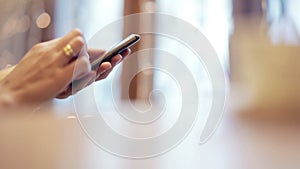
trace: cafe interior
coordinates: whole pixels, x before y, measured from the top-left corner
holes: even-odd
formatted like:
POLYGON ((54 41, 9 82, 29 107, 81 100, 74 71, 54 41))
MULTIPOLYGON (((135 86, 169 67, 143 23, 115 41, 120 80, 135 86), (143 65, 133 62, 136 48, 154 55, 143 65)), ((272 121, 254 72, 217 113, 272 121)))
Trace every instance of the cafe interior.
POLYGON ((141 40, 131 48, 132 52, 122 63, 118 64, 106 79, 94 83, 85 89, 65 99, 53 99, 29 112, 13 112, 0 115, 0 169, 28 168, 35 169, 61 169, 70 168, 77 169, 116 168, 133 169, 256 169, 296 169, 300 168, 300 82, 300 14, 300 1, 292 0, 110 0, 0 0, 0 69, 4 69, 8 64, 15 65, 35 44, 64 36, 72 29, 78 28, 83 32, 88 47, 106 50, 130 34, 135 33, 141 35, 141 40))

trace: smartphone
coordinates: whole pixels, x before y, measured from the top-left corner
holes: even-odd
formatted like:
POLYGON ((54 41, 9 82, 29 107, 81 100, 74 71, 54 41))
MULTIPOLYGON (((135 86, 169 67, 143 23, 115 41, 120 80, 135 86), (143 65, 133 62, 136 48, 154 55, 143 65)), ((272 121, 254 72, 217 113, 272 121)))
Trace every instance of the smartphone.
POLYGON ((131 34, 123 40, 114 46, 109 50, 102 55, 97 59, 91 63, 92 67, 92 70, 97 70, 100 64, 107 61, 110 61, 112 57, 123 52, 126 49, 130 47, 136 43, 141 39, 141 36, 137 34, 131 34))
MULTIPOLYGON (((130 35, 120 42, 118 43, 109 50, 107 51, 102 55, 101 56, 91 63, 92 69, 93 70, 97 70, 100 64, 107 61, 110 61, 112 57, 123 52, 126 49, 130 47, 136 43, 141 39, 141 36, 137 34, 132 34, 130 35)), ((77 82, 81 80, 76 80, 78 81, 74 81, 69 85, 70 89, 74 83, 79 83, 77 82)))

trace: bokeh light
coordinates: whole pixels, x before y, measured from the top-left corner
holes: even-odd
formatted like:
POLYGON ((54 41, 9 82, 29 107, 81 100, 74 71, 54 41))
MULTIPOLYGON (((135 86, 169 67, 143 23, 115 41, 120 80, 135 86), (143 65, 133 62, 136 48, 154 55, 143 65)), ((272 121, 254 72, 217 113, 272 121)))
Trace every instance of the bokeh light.
POLYGON ((36 22, 37 27, 43 29, 43 28, 47 28, 50 24, 51 22, 51 18, 49 14, 45 12, 41 14, 40 14, 37 19, 36 22))

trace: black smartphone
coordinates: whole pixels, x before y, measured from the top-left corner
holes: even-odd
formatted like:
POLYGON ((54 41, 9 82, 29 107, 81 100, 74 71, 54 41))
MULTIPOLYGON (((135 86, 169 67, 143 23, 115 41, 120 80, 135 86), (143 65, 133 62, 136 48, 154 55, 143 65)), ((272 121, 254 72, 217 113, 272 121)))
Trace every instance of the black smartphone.
MULTIPOLYGON (((110 61, 112 57, 123 52, 126 49, 130 47, 136 43, 141 39, 141 36, 137 34, 132 34, 130 35, 120 42, 118 43, 109 50, 107 51, 97 59, 91 63, 92 69, 93 70, 97 70, 100 64, 106 61, 110 61)), ((71 88, 74 83, 77 83, 81 80, 75 80, 69 85, 70 87, 71 88)))
POLYGON ((141 36, 137 34, 131 34, 123 40, 114 46, 109 50, 102 55, 97 59, 91 63, 92 67, 92 70, 97 70, 100 64, 107 61, 110 61, 112 57, 123 52, 126 49, 130 47, 136 43, 141 39, 141 36))

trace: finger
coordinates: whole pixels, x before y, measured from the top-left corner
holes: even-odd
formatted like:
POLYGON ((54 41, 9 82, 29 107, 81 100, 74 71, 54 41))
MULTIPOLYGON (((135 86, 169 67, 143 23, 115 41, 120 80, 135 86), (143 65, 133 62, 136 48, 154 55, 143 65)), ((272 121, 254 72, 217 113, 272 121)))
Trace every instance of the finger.
POLYGON ((59 54, 64 56, 65 57, 58 56, 64 60, 62 61, 59 60, 61 64, 65 65, 74 60, 76 55, 77 57, 78 55, 78 54, 83 48, 85 44, 85 42, 83 38, 84 37, 78 36, 76 37, 75 37, 67 44, 70 45, 68 50, 72 50, 71 51, 70 53, 66 53, 65 49, 64 48, 68 46, 63 46, 65 47, 61 48, 61 54, 59 54))
POLYGON ((88 86, 94 82, 96 77, 96 73, 97 72, 93 71, 91 72, 84 77, 79 80, 73 82, 71 87, 69 87, 58 95, 57 97, 56 95, 56 98, 63 99, 68 97, 73 94, 75 94, 82 89, 88 86))
POLYGON ((56 98, 60 99, 64 99, 70 96, 71 94, 71 92, 69 91, 65 91, 56 96, 56 98))
POLYGON ((120 63, 122 59, 122 55, 120 54, 116 55, 110 60, 110 62, 112 66, 113 67, 119 63, 119 61, 120 63))
POLYGON ((98 73, 103 73, 108 70, 112 68, 112 66, 110 62, 103 62, 100 66, 98 70, 98 73))
MULTIPOLYGON (((106 52, 105 50, 97 49, 88 49, 88 53, 90 57, 91 62, 95 61, 97 59, 101 56, 106 52)), ((128 48, 126 49, 121 53, 120 54, 122 57, 122 59, 129 55, 131 52, 132 51, 128 48)))
MULTIPOLYGON (((102 71, 107 71, 107 69, 110 69, 117 65, 119 63, 132 52, 131 51, 129 48, 127 48, 120 54, 115 55, 110 61, 111 62, 111 66, 106 63, 102 63, 99 67, 98 66, 97 73, 98 71, 97 76, 98 77, 104 72, 102 71)), ((96 49, 91 49, 89 50, 90 58, 91 62, 92 62, 98 58, 100 56, 105 53, 105 51, 96 49), (98 57, 95 57, 96 56, 98 57)))
POLYGON ((115 66, 123 60, 123 56, 122 58, 121 54, 117 54, 119 55, 114 56, 111 60, 110 62, 106 62, 102 63, 98 69, 97 78, 96 80, 101 80, 107 77, 108 75, 112 70, 115 66))
POLYGON ((79 57, 79 58, 69 64, 63 68, 62 76, 62 80, 65 80, 67 84, 71 83, 71 81, 80 79, 82 77, 89 73, 91 70, 91 66, 89 61, 88 58, 84 57, 79 57))
POLYGON ((106 51, 105 50, 97 49, 88 49, 88 51, 87 51, 90 57, 91 62, 95 61, 96 59, 103 55, 106 51))
POLYGON ((79 91, 85 87, 90 83, 92 82, 90 81, 95 81, 96 77, 96 73, 95 71, 91 71, 91 72, 82 78, 73 83, 72 89, 73 93, 74 94, 79 91))
POLYGON ((84 37, 83 36, 82 32, 78 29, 74 29, 67 34, 61 38, 58 39, 58 44, 57 42, 58 49, 60 49, 67 45, 72 39, 78 36, 84 37))
POLYGON ((128 48, 120 54, 114 56, 110 61, 112 65, 112 68, 116 66, 116 65, 124 60, 131 52, 132 51, 128 48))
POLYGON ((97 71, 97 78, 100 76, 102 76, 100 75, 112 68, 112 64, 109 62, 103 62, 99 67, 97 71))
POLYGON ((89 58, 89 55, 87 51, 87 44, 85 43, 81 50, 76 56, 79 57, 85 57, 89 58))
POLYGON ((67 98, 68 96, 72 95, 72 87, 68 86, 65 90, 61 91, 56 97, 56 98, 63 99, 67 98))
POLYGON ((119 54, 115 56, 110 60, 112 61, 108 62, 103 62, 99 67, 97 71, 98 73, 98 75, 109 69, 113 68, 114 66, 122 60, 122 56, 119 54))
POLYGON ((121 54, 124 60, 131 52, 131 49, 129 48, 128 48, 121 53, 121 54))
POLYGON ((100 74, 99 75, 98 77, 97 75, 96 81, 98 81, 106 78, 110 73, 113 69, 111 69, 113 68, 109 69, 100 74))

